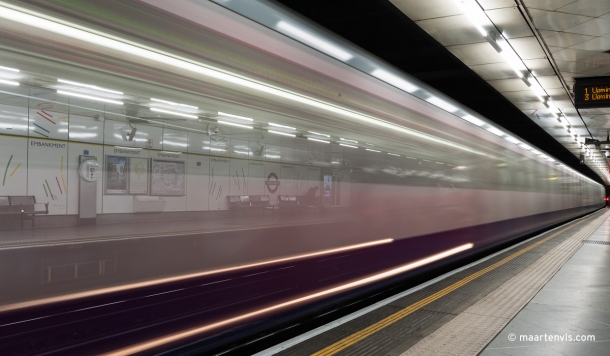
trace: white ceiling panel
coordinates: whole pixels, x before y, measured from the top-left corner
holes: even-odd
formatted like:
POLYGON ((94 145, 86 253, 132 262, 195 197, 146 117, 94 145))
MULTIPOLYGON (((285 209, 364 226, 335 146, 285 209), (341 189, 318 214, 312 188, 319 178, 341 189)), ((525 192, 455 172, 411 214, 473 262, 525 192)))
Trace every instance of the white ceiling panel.
POLYGON ((559 11, 573 14, 594 17, 600 16, 601 14, 610 13, 610 1, 606 0, 578 0, 574 2, 560 8, 559 11))
POLYGON ((566 30, 567 32, 587 35, 598 36, 602 36, 610 33, 610 19, 591 19, 591 20, 570 28, 566 30))
MULTIPOLYGON (((516 6, 511 7, 487 11, 485 12, 496 26, 506 38, 515 38, 533 36, 532 31, 516 6)), ((514 1, 512 5, 515 5, 514 1)))
POLYGON ((561 88, 562 88, 561 82, 557 76, 539 76, 541 77, 537 77, 537 79, 542 87, 546 89, 561 88))
POLYGON ((541 102, 537 101, 539 102, 529 101, 531 102, 512 102, 517 108, 523 111, 527 111, 540 110, 540 109, 545 108, 544 107, 541 102))
POLYGON ((608 66, 598 67, 593 69, 587 70, 576 74, 575 77, 579 77, 598 76, 606 76, 610 75, 610 65, 608 66))
POLYGON ((570 49, 564 49, 553 53, 553 58, 556 60, 570 61, 574 61, 581 60, 595 54, 594 52, 580 50, 570 49))
POLYGON ((577 63, 588 63, 590 67, 595 67, 604 66, 610 64, 610 54, 608 53, 600 53, 593 55, 582 59, 582 60, 577 61, 577 63))
POLYGON ((498 91, 502 93, 507 92, 518 91, 529 90, 526 84, 520 79, 516 78, 512 79, 491 80, 487 82, 498 91))
POLYGON ((546 55, 536 37, 531 36, 522 38, 510 39, 509 42, 522 59, 531 59, 546 58, 546 55))
POLYGON ((518 91, 504 92, 503 95, 512 102, 526 102, 533 101, 540 102, 536 95, 532 91, 528 89, 529 90, 518 91))
POLYGON ((418 21, 417 24, 428 33, 443 46, 450 46, 482 42, 486 41, 481 35, 478 30, 471 25, 469 19, 464 15, 456 15, 447 17, 430 19, 418 21))
POLYGON ((563 31, 593 19, 590 17, 575 15, 548 11, 542 16, 538 17, 534 19, 535 28, 557 31, 563 31))
POLYGON ((504 58, 491 46, 486 42, 481 43, 447 47, 447 49, 459 59, 467 65, 476 65, 496 63, 505 63, 504 58))
POLYGON ((547 36, 543 37, 545 43, 549 46, 559 47, 566 48, 588 41, 597 37, 593 36, 585 35, 563 32, 547 31, 547 36))
POLYGON ((478 0, 479 4, 483 7, 484 10, 489 10, 494 9, 511 7, 515 7, 515 1, 513 0, 478 0))
POLYGON ((502 79, 515 78, 516 75, 510 66, 505 62, 488 64, 469 66, 472 70, 485 80, 495 80, 502 79))
POLYGON ((592 51, 603 52, 610 49, 610 37, 596 37, 593 39, 585 42, 571 47, 574 49, 592 51))
POLYGON ((566 92, 564 88, 558 88, 554 89, 547 89, 546 91, 553 99, 554 100, 570 100, 570 99, 567 92, 566 92))
POLYGON ((532 71, 535 76, 541 76, 556 75, 555 71, 546 57, 539 59, 522 60, 531 72, 532 71))
POLYGON ((528 9, 556 10, 560 8, 576 1, 577 0, 523 0, 523 1, 528 9))
POLYGON ((458 4, 453 1, 439 0, 428 0, 424 1, 418 0, 390 0, 390 2, 408 16, 411 20, 416 21, 426 19, 458 15, 462 14, 462 11, 458 4))

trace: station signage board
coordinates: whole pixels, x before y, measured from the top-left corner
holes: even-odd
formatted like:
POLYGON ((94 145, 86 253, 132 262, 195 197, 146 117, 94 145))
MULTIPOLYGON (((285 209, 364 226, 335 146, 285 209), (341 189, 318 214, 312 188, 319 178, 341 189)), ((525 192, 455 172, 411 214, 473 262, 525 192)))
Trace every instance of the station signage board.
POLYGON ((575 78, 574 90, 575 100, 575 106, 577 109, 610 107, 610 76, 604 76, 606 77, 575 78))

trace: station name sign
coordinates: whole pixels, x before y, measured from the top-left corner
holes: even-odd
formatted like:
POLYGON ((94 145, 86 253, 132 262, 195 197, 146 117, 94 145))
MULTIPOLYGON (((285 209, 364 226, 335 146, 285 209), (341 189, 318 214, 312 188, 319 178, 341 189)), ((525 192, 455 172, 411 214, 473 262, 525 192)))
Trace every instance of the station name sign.
POLYGON ((575 105, 577 109, 586 108, 595 108, 610 107, 610 76, 605 77, 575 78, 574 90, 575 100, 575 105))

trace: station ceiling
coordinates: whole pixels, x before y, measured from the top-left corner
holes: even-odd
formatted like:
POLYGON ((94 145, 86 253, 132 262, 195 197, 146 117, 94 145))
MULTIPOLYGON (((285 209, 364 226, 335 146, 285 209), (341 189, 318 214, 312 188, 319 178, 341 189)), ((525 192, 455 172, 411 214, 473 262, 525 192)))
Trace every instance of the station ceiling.
POLYGON ((610 127, 610 108, 575 110, 572 87, 575 78, 610 75, 610 54, 606 53, 610 48, 610 3, 606 0, 561 0, 553 1, 531 0, 384 0, 320 1, 277 0, 285 6, 334 32, 483 115, 577 170, 590 176, 603 177, 606 184, 607 163, 602 154, 592 150, 586 166, 580 165, 578 157, 583 151, 581 142, 586 138, 605 139, 610 127), (499 53, 477 28, 476 15, 481 16, 485 33, 496 32, 498 42, 504 41, 517 57, 528 81, 524 81, 504 55, 499 53), (537 84, 538 92, 531 90, 527 83, 537 84), (472 6, 476 11, 473 21, 472 6))

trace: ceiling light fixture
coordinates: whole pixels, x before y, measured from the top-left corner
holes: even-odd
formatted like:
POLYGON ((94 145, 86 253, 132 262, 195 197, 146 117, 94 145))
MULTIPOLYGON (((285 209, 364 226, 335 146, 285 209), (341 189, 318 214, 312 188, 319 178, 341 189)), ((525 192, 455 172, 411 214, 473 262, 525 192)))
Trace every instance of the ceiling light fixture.
POLYGON ((20 70, 15 68, 6 67, 2 66, 0 66, 0 70, 3 70, 15 72, 20 72, 20 70))
POLYGON ((313 138, 306 138, 309 140, 318 142, 325 143, 329 144, 331 142, 327 141, 313 138))
POLYGON ((378 153, 382 151, 372 149, 366 148, 366 151, 377 152, 378 153))
POLYGON ((287 133, 281 132, 270 130, 267 131, 274 134, 275 134, 287 136, 292 137, 296 137, 296 135, 287 133))
POLYGON ((358 143, 358 141, 348 139, 340 138, 341 141, 351 142, 354 143, 358 143))
POLYGON ((151 111, 163 113, 178 116, 193 119, 198 119, 198 116, 187 114, 171 111, 162 109, 154 108, 150 108, 151 111))
POLYGON ((0 79, 0 83, 1 83, 14 86, 18 86, 20 85, 19 83, 14 81, 4 80, 0 79))
POLYGON ((458 108, 454 106, 439 98, 432 96, 425 100, 428 102, 444 110, 452 113, 458 111, 458 108))
POLYGON ((359 147, 351 145, 345 144, 340 144, 340 146, 342 146, 352 148, 357 148, 359 147))
POLYGON ((320 133, 311 131, 309 131, 307 132, 313 134, 323 136, 330 138, 330 135, 320 133))
POLYGON ((389 153, 388 154, 388 155, 399 156, 401 156, 399 154, 389 153))
POLYGON ((278 127, 292 130, 296 130, 296 128, 288 126, 272 123, 269 123, 270 126, 278 127))
POLYGON ((224 116, 225 117, 237 119, 249 121, 253 121, 253 119, 251 118, 235 115, 222 112, 218 112, 219 117, 220 116, 224 116))
POLYGON ((419 89, 418 87, 399 77, 384 70, 380 69, 376 69, 370 74, 373 76, 391 85, 407 92, 412 93, 419 89))
POLYGON ((484 125, 485 123, 485 122, 471 115, 466 115, 461 118, 479 127, 484 125))
POLYGON ((90 100, 104 102, 119 105, 123 105, 124 103, 119 101, 108 99, 91 96, 82 94, 76 93, 60 90, 58 90, 57 93, 64 95, 72 96, 90 100))
POLYGON ((124 93, 122 92, 109 89, 96 86, 67 80, 62 79, 58 79, 58 82, 72 85, 91 89, 110 93, 123 95, 124 93))
POLYGON ((217 123, 221 124, 226 125, 234 126, 242 128, 253 129, 253 127, 251 126, 243 125, 230 122, 223 121, 221 120, 217 120, 217 123))
POLYGON ((170 105, 175 106, 184 107, 193 109, 197 110, 198 108, 199 107, 183 104, 177 103, 160 99, 153 98, 149 99, 152 101, 170 105))
POLYGON ((496 135, 501 137, 505 135, 506 134, 502 131, 494 127, 490 126, 486 128, 484 128, 488 131, 496 135))

